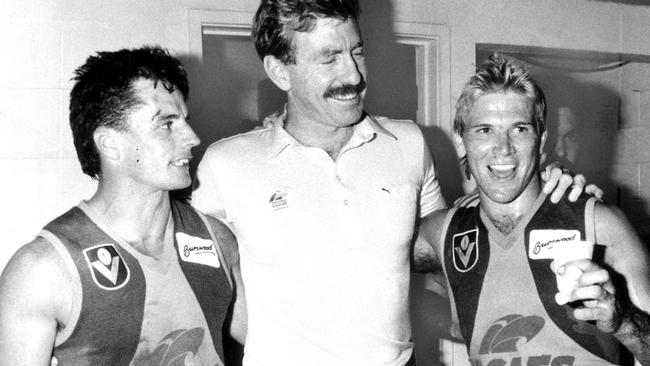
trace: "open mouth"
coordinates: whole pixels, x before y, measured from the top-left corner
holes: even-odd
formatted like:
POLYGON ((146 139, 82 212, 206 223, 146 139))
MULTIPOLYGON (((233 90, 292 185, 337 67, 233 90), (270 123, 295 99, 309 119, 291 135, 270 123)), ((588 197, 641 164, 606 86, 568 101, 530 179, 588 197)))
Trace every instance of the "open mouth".
POLYGON ((340 101, 350 101, 354 100, 358 97, 358 93, 343 93, 341 94, 336 94, 331 96, 331 98, 340 101))
POLYGON ((488 165, 488 168, 491 173, 498 178, 506 178, 512 175, 515 171, 516 165, 512 164, 490 164, 492 165, 488 165))
POLYGON ((182 159, 174 160, 171 164, 174 166, 182 167, 190 165, 189 164, 190 159, 188 158, 184 158, 182 159))

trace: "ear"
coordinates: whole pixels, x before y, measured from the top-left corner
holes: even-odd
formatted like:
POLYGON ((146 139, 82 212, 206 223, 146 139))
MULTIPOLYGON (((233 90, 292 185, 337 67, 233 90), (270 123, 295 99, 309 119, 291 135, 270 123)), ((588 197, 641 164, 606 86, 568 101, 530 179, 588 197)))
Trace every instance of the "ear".
POLYGON ((455 144, 458 155, 460 157, 466 156, 466 152, 462 137, 459 133, 454 131, 453 133, 453 137, 454 143, 455 144))
POLYGON ((540 144, 539 148, 540 150, 540 154, 542 154, 544 149, 547 138, 547 131, 545 130, 540 138, 540 144))
POLYGON ((93 134, 93 139, 99 155, 104 157, 110 160, 118 160, 121 155, 119 147, 120 145, 119 132, 114 129, 102 126, 96 128, 93 134))
POLYGON ((263 62, 265 71, 268 76, 273 82, 279 88, 284 91, 288 91, 291 87, 291 83, 290 76, 288 70, 288 65, 284 64, 282 61, 271 55, 264 56, 263 62))
POLYGON ((540 158, 539 161, 540 165, 546 162, 547 155, 544 151, 545 144, 548 136, 547 131, 544 131, 541 136, 540 138, 539 149, 539 154, 540 158))

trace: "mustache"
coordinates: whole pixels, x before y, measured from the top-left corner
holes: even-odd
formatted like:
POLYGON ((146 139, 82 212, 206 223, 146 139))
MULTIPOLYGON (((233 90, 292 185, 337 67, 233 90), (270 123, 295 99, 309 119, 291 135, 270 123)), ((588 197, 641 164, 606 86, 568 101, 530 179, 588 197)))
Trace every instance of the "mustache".
POLYGON ((354 85, 349 84, 336 87, 328 89, 324 94, 324 98, 329 98, 337 95, 354 93, 358 94, 362 92, 366 89, 366 82, 362 79, 358 84, 354 85))

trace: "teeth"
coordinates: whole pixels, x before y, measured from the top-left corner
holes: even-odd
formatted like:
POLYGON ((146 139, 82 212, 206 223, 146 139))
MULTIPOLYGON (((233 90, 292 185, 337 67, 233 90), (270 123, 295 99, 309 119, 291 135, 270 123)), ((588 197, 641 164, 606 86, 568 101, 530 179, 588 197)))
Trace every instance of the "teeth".
POLYGON ((507 172, 515 169, 515 165, 513 164, 500 164, 496 165, 489 165, 490 170, 497 172, 507 172))
POLYGON ((338 94, 333 96, 333 98, 337 100, 341 100, 345 101, 354 99, 358 95, 355 93, 352 93, 348 94, 338 94))
POLYGON ((493 175, 498 178, 505 178, 509 177, 514 173, 516 165, 512 164, 495 164, 493 165, 489 165, 488 168, 493 175))
POLYGON ((175 166, 184 166, 189 164, 189 159, 179 159, 173 162, 171 163, 175 166))

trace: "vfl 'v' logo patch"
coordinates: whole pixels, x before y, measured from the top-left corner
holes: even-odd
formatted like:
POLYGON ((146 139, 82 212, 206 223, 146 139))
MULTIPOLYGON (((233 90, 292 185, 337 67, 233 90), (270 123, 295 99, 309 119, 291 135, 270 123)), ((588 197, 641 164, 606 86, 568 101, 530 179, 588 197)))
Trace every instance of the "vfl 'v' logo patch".
POLYGON ((83 253, 92 275, 95 284, 104 289, 109 290, 115 290, 124 286, 128 281, 130 276, 130 272, 126 264, 115 248, 114 244, 102 244, 83 250, 83 253))
POLYGON ((478 251, 478 229, 475 229, 454 235, 452 240, 453 246, 453 261, 455 269, 460 272, 466 272, 472 269, 478 261, 479 252, 478 251))

